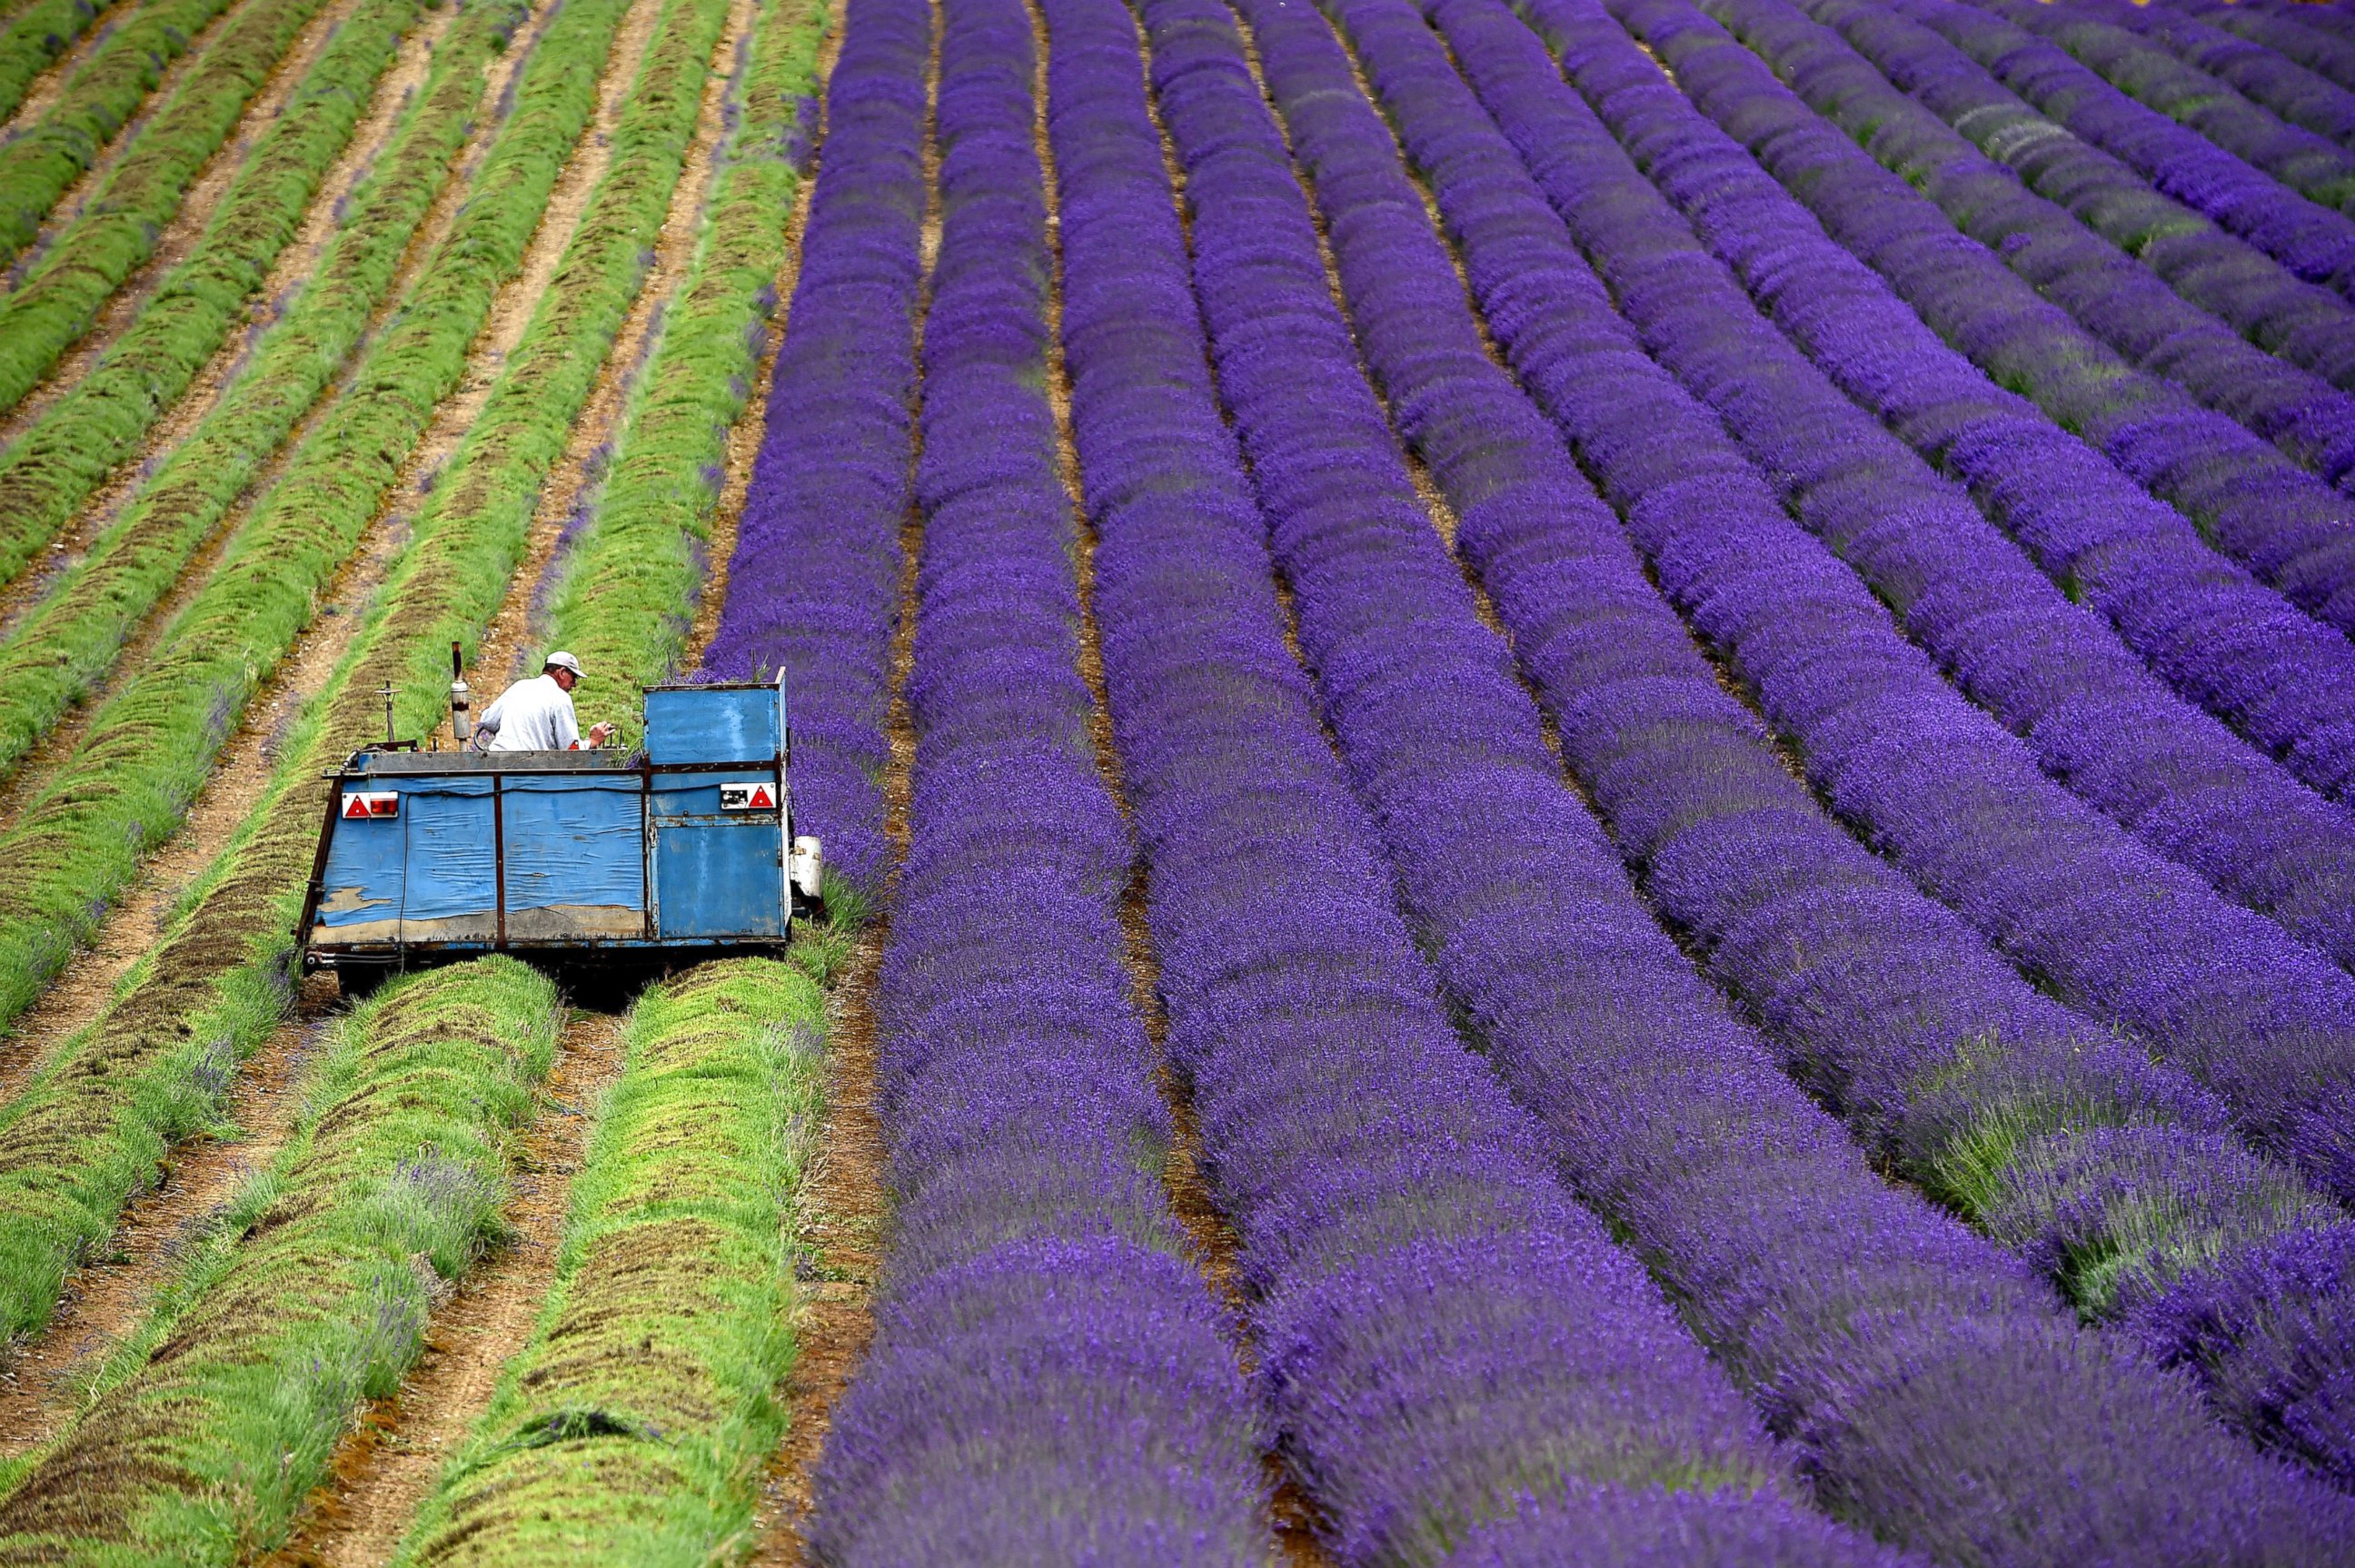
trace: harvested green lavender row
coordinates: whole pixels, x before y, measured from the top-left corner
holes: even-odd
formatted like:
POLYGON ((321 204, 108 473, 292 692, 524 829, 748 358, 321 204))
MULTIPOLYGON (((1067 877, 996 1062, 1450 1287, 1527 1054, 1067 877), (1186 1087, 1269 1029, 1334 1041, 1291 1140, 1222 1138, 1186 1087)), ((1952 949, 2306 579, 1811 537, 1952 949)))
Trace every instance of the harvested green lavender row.
POLYGON ((57 199, 89 168, 133 117, 170 65, 231 5, 233 0, 155 0, 108 36, 95 53, 74 70, 59 99, 36 123, 0 145, 0 266, 32 241, 57 199))
MULTIPOLYGON (((430 527, 425 518, 400 559, 371 631, 339 668, 321 712, 290 741, 272 784, 238 838, 192 890, 182 914, 121 997, 0 1112, 0 1327, 20 1333, 46 1322, 66 1275, 112 1228, 123 1204, 167 1157, 172 1144, 209 1119, 238 1061, 263 1039, 289 1003, 291 933, 319 821, 318 773, 366 741, 383 717, 373 667, 359 669, 389 639, 405 658, 415 647, 412 627, 441 648, 461 634, 480 635, 514 565, 497 536, 430 527), (451 609, 469 592, 487 606, 451 609)), ((368 386, 385 423, 357 416, 324 432, 309 498, 321 504, 287 519, 303 549, 248 559, 243 581, 293 598, 295 564, 323 573, 343 556, 333 533, 354 538, 372 515, 417 425, 455 377, 504 267, 515 266, 566 153, 577 141, 595 104, 597 75, 625 7, 622 0, 567 0, 520 77, 516 106, 480 172, 476 199, 410 293, 410 313, 378 346, 368 386), (372 434, 397 449, 366 446, 372 434)), ((116 736, 124 761, 94 769, 106 783, 83 804, 123 803, 123 790, 178 768, 201 773, 202 757, 179 752, 126 716, 116 736)), ((203 667, 251 628, 251 600, 223 602, 170 669, 203 667)), ((220 714, 164 704, 163 723, 196 722, 218 743, 220 714)), ((53 882, 90 919, 88 869, 53 882)), ((67 955, 55 927, 33 926, 48 944, 35 968, 51 973, 67 955)), ((22 964, 13 969, 18 1009, 39 984, 22 964)), ((100 858, 121 855, 127 846, 102 833, 100 858)), ((70 790, 53 799, 69 813, 77 800, 70 790)), ((427 711, 442 709, 438 686, 427 711)))
MULTIPOLYGON (((784 1427, 777 1390, 794 1362, 797 1268, 807 1261, 798 1235, 822 1095, 823 993, 792 965, 746 958, 712 964, 644 993, 629 1014, 624 1069, 602 1102, 577 1178, 555 1275, 530 1341, 507 1361, 497 1392, 425 1500, 394 1560, 399 1565, 711 1561, 748 1531, 758 1495, 759 1465, 784 1427)), ((474 997, 481 978, 449 995, 474 997)))
POLYGON ((587 666, 643 686, 677 675, 694 600, 703 582, 710 524, 720 489, 728 432, 744 408, 776 304, 775 279, 786 254, 786 234, 776 215, 789 208, 814 157, 808 90, 826 12, 805 0, 766 0, 770 9, 751 54, 732 133, 716 155, 723 160, 691 278, 666 309, 661 339, 595 499, 585 505, 549 608, 549 645, 572 650, 587 666), (797 19, 788 27, 773 15, 777 7, 796 7, 797 19))
POLYGON ((307 1109, 287 1149, 239 1195, 192 1251, 147 1323, 100 1375, 99 1394, 0 1503, 0 1560, 91 1565, 133 1562, 228 1565, 277 1546, 362 1400, 389 1396, 421 1352, 430 1308, 496 1238, 513 1168, 515 1136, 553 1058, 559 1007, 551 983, 517 960, 494 957, 391 987, 353 1015, 307 1085, 307 1109))
MULTIPOLYGON (((15 577, 184 392, 226 339, 233 324, 298 229, 325 176, 346 146, 400 40, 418 21, 418 0, 367 0, 346 19, 279 117, 260 135, 195 250, 162 279, 136 319, 89 372, 0 457, 0 581, 15 577)), ((353 219, 339 229, 339 252, 356 243, 368 194, 357 195, 353 219)), ((496 10, 480 0, 450 0, 474 18, 496 10)), ((442 48, 463 57, 467 30, 462 22, 442 48)))
POLYGON ((149 257, 205 164, 223 146, 246 109, 325 0, 250 0, 203 49, 165 105, 136 133, 135 141, 102 179, 82 211, 31 265, 26 280, 0 300, 0 411, 14 407, 92 325, 102 304, 149 257))

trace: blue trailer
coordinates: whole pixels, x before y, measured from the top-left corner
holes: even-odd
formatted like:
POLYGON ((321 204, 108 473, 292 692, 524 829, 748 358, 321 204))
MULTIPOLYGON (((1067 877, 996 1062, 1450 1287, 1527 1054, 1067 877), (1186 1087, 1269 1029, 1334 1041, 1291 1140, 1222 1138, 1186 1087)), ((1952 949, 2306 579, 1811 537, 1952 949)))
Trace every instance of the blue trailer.
POLYGON ((367 747, 328 778, 325 816, 298 933, 305 970, 336 970, 346 989, 362 989, 391 970, 496 951, 570 965, 659 966, 721 954, 782 949, 796 911, 816 901, 823 862, 817 840, 793 835, 787 769, 790 734, 783 682, 656 686, 645 691, 645 749, 631 755, 610 750, 478 754, 462 750, 421 752, 413 741, 367 747))

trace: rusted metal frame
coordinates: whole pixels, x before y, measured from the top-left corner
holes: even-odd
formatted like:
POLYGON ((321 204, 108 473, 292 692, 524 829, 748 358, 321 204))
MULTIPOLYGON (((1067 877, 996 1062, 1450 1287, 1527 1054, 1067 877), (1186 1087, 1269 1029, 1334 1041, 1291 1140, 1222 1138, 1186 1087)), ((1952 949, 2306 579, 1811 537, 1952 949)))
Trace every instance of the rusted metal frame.
POLYGON ((302 911, 294 933, 297 943, 296 960, 298 970, 308 951, 312 926, 324 893, 324 869, 328 857, 333 831, 339 818, 344 783, 337 775, 325 775, 329 784, 323 824, 318 838, 302 911))
POLYGON ((655 889, 654 858, 655 832, 651 804, 653 770, 650 765, 642 763, 636 770, 639 775, 641 797, 642 907, 642 939, 651 942, 655 938, 655 889))

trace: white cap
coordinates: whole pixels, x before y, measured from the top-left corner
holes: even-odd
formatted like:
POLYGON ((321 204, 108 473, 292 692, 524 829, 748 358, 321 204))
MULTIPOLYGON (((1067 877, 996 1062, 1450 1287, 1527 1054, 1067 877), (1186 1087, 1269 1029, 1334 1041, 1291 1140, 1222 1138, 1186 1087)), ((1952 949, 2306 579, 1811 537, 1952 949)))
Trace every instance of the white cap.
POLYGON ((582 675, 581 667, 574 656, 568 652, 559 651, 548 654, 543 663, 543 669, 562 668, 570 671, 579 677, 582 675))

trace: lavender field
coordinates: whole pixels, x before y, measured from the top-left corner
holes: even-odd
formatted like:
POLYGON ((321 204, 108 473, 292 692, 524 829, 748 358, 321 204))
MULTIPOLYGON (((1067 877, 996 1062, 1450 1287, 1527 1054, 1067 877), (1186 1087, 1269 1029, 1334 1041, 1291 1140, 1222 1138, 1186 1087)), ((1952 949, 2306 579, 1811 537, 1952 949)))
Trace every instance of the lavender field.
POLYGON ((2307 1568, 2355 1563, 2355 4, 2328 0, 234 0, 0 1, 0 216, 15 228, 0 315, 0 1563, 1465 1564, 1487 1568, 2307 1568), (503 955, 400 979, 363 1001, 289 967, 321 769, 385 722, 437 723, 450 647, 500 677, 578 648, 602 713, 660 679, 783 679, 795 828, 825 841, 826 907, 783 956, 702 965, 620 1000, 566 995, 503 955))

